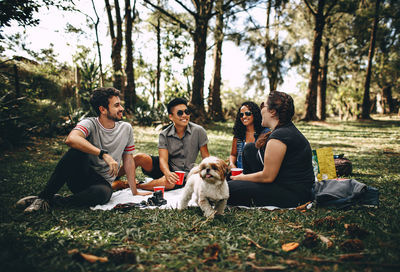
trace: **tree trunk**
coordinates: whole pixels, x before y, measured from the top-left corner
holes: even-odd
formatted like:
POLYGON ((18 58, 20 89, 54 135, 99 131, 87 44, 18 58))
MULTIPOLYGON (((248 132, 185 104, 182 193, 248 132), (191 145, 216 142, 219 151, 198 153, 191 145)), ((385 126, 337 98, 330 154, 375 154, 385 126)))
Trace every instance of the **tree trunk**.
POLYGON ((111 53, 113 72, 113 86, 117 89, 122 91, 122 83, 123 75, 121 59, 122 41, 122 22, 120 13, 120 9, 118 0, 114 0, 114 5, 116 17, 116 24, 117 34, 115 37, 114 24, 111 11, 111 7, 109 3, 109 0, 105 0, 106 7, 108 18, 110 29, 110 34, 112 45, 112 53, 111 53))
POLYGON ((264 48, 265 52, 266 63, 267 75, 269 83, 269 91, 271 92, 276 91, 278 83, 278 79, 279 61, 276 56, 278 43, 279 42, 278 37, 278 31, 275 32, 275 41, 272 41, 270 37, 270 20, 272 4, 272 0, 269 0, 268 2, 266 11, 267 13, 266 25, 265 42, 264 48))
POLYGON ((224 23, 223 19, 224 15, 222 10, 223 0, 218 0, 216 3, 216 8, 218 12, 216 19, 216 26, 214 35, 215 43, 213 60, 214 62, 214 67, 212 75, 212 78, 210 82, 208 103, 209 109, 209 114, 212 120, 217 121, 223 121, 224 119, 222 111, 222 104, 220 95, 221 93, 221 72, 222 50, 222 45, 224 36, 223 31, 224 23))
POLYGON ((98 33, 98 25, 100 20, 94 3, 94 0, 90 1, 92 2, 93 9, 95 13, 96 17, 96 21, 94 23, 95 28, 96 42, 99 59, 100 77, 100 87, 103 87, 104 85, 104 75, 102 65, 102 60, 100 46, 99 38, 98 33))
POLYGON ((324 60, 323 65, 321 69, 321 74, 319 82, 318 91, 318 99, 317 103, 318 107, 318 116, 320 120, 326 120, 326 104, 327 82, 328 66, 329 58, 329 41, 330 43, 329 37, 326 41, 324 53, 324 60))
POLYGON ((193 115, 193 120, 200 120, 204 121, 206 116, 204 106, 204 74, 206 57, 207 43, 207 35, 208 25, 214 1, 206 0, 196 1, 197 13, 195 17, 195 30, 193 34, 194 48, 193 73, 192 93, 189 105, 192 109, 193 115))
POLYGON ((372 62, 374 54, 377 28, 379 17, 379 9, 380 1, 382 0, 376 0, 375 13, 373 24, 373 30, 372 28, 370 43, 368 59, 368 64, 365 85, 364 94, 362 108, 362 113, 361 115, 362 119, 371 119, 370 114, 370 109, 371 105, 370 98, 370 84, 371 78, 372 62))
POLYGON ((312 120, 318 120, 316 113, 317 92, 320 61, 320 51, 322 43, 322 39, 323 31, 325 23, 325 17, 323 13, 325 4, 325 0, 318 0, 318 5, 317 12, 314 17, 315 17, 315 22, 314 37, 312 49, 312 58, 310 70, 310 79, 307 92, 305 104, 305 111, 304 115, 302 119, 307 121, 312 120))
MULTIPOLYGON (((395 106, 394 101, 392 95, 392 86, 385 86, 383 89, 384 104, 387 104, 389 107, 389 113, 394 113, 395 109, 395 106)), ((384 110, 386 108, 385 106, 384 110)))
POLYGON ((132 11, 130 3, 130 0, 125 0, 125 43, 126 57, 125 72, 127 80, 126 85, 124 89, 124 93, 125 109, 130 112, 134 112, 134 107, 136 103, 135 81, 134 76, 133 55, 132 32, 133 19, 132 18, 132 11))
POLYGON ((160 101, 160 90, 161 70, 161 31, 160 26, 161 28, 161 23, 160 16, 158 16, 157 21, 156 31, 157 33, 157 62, 156 81, 156 100, 157 102, 160 101))
POLYGON ((21 97, 20 88, 20 84, 18 72, 18 67, 15 63, 13 66, 14 74, 14 79, 15 93, 15 97, 17 98, 21 97))

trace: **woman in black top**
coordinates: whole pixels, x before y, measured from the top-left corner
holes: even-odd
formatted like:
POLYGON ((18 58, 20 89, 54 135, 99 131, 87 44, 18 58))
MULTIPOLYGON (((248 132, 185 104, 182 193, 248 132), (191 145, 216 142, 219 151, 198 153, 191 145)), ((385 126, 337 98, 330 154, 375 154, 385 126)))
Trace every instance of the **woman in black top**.
POLYGON ((244 173, 240 175, 232 177, 232 181, 228 182, 230 194, 228 205, 257 206, 265 206, 270 205, 282 207, 295 207, 308 201, 311 200, 311 189, 314 179, 314 175, 312 165, 312 153, 310 145, 308 141, 292 122, 292 118, 294 114, 294 106, 292 97, 285 93, 276 91, 270 93, 266 102, 261 104, 262 126, 269 127, 271 131, 259 137, 255 144, 247 144, 244 149, 243 154, 243 163, 244 173))

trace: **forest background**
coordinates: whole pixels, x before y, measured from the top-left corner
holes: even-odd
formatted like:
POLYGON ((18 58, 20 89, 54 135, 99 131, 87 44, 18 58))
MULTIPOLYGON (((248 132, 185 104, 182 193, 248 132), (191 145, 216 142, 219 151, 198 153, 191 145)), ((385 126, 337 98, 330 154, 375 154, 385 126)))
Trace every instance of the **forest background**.
POLYGON ((297 119, 312 121, 335 117, 342 119, 370 119, 373 112, 393 116, 399 113, 400 29, 400 2, 395 0, 262 0, 195 0, 191 1, 175 0, 167 1, 163 0, 85 1, 91 7, 91 11, 80 9, 82 2, 69 0, 23 0, 19 1, 3 0, 0 5, 0 149, 12 148, 34 135, 50 136, 66 133, 82 118, 91 114, 89 100, 91 89, 102 86, 113 86, 121 90, 128 120, 143 125, 158 125, 167 122, 165 102, 176 95, 189 99, 193 120, 200 123, 233 119, 238 107, 244 100, 262 101, 268 92, 276 90, 287 91, 282 86, 290 71, 302 79, 297 84, 297 92, 292 94, 295 98, 297 119), (75 49, 70 62, 62 61, 52 42, 46 48, 32 49, 37 41, 30 40, 26 33, 11 31, 17 25, 30 29, 37 27, 44 9, 52 10, 56 9, 70 19, 63 29, 65 36, 77 41, 73 47, 66 43, 66 47, 75 49), (242 50, 250 63, 242 86, 230 88, 227 73, 243 69, 239 56, 224 52, 225 43, 233 44, 242 50), (238 59, 238 66, 222 70, 224 58, 238 59), (83 25, 73 20, 78 14, 87 19, 83 25), (112 56, 102 53, 106 47, 112 56), (100 25, 108 25, 106 33, 100 25))

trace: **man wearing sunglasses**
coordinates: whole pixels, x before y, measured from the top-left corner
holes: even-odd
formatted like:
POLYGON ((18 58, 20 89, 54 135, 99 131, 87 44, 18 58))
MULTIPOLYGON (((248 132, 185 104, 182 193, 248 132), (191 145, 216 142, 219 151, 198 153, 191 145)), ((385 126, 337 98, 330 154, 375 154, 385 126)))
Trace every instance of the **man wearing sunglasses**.
POLYGON ((137 185, 137 189, 152 190, 156 186, 164 186, 167 190, 180 188, 185 185, 175 185, 179 178, 175 171, 186 171, 185 177, 193 166, 200 150, 202 159, 209 156, 208 146, 207 148, 208 138, 205 129, 199 125, 190 122, 190 113, 185 99, 181 98, 174 98, 167 106, 169 118, 173 123, 160 133, 158 146, 159 150, 159 156, 153 156, 146 154, 140 153, 134 156, 135 165, 142 167, 143 173, 153 178, 153 180, 147 183, 137 185))

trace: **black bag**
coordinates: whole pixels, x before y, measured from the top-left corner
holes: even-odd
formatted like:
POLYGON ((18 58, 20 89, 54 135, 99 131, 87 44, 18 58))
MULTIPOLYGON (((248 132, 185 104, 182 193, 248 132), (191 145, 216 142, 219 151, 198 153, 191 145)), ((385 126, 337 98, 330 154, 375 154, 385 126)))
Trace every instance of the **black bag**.
POLYGON ((352 174, 352 162, 348 159, 344 157, 340 157, 338 158, 334 158, 335 167, 336 169, 336 173, 338 177, 343 176, 348 176, 352 174))

